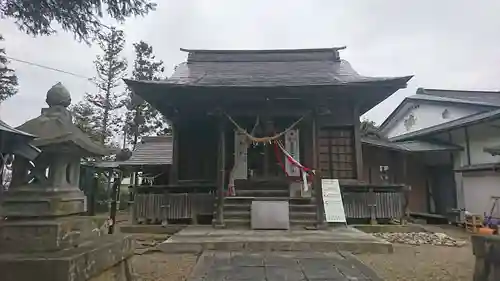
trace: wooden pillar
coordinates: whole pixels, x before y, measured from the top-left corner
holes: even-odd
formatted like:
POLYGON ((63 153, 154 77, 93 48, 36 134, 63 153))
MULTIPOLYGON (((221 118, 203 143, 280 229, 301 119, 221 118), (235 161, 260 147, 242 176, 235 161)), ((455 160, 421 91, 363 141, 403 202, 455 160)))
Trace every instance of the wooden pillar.
POLYGON ((403 153, 402 152, 403 159, 403 163, 402 167, 403 171, 403 180, 405 185, 404 194, 404 205, 403 209, 404 213, 404 218, 401 219, 401 223, 404 224, 406 223, 410 216, 410 211, 409 207, 410 203, 410 195, 411 187, 408 183, 408 165, 407 161, 408 161, 409 154, 403 153))
POLYGON ((218 152, 219 150, 218 161, 218 169, 219 175, 218 174, 217 192, 217 216, 215 222, 215 227, 224 227, 224 215, 223 211, 224 207, 224 197, 225 177, 226 155, 225 129, 225 120, 221 114, 219 122, 219 147, 218 152))
POLYGON ((327 227, 325 219, 325 212, 324 207, 322 190, 321 181, 322 177, 321 172, 319 169, 318 132, 317 123, 317 116, 315 113, 311 118, 312 140, 312 156, 315 173, 313 184, 313 191, 316 201, 316 205, 317 225, 316 225, 318 229, 323 229, 327 227))
POLYGON ((137 210, 137 203, 138 205, 137 196, 138 186, 139 182, 138 173, 138 169, 136 168, 133 175, 134 175, 134 179, 132 195, 131 215, 132 217, 132 224, 136 224, 138 223, 137 210))
POLYGON ((171 128, 172 142, 172 163, 170 167, 169 180, 170 185, 174 185, 178 183, 178 177, 179 155, 179 124, 177 120, 172 120, 171 128))
POLYGON ((397 162, 398 164, 398 153, 395 151, 389 151, 389 158, 390 156, 389 163, 389 181, 391 184, 395 184, 400 183, 401 180, 400 179, 398 176, 398 172, 400 171, 397 162))
POLYGON ((356 168, 356 179, 360 182, 363 178, 363 164, 362 149, 360 129, 360 123, 359 106, 360 105, 356 104, 353 109, 354 115, 354 136, 355 146, 356 168))
MULTIPOLYGON (((264 150, 263 165, 264 177, 268 178, 270 175, 270 170, 271 170, 270 166, 271 156, 271 152, 270 150, 271 146, 267 143, 265 143, 263 149, 264 150)), ((270 117, 266 117, 265 124, 265 136, 269 136, 273 135, 274 131, 274 126, 273 122, 270 117)))
POLYGON ((467 127, 464 127, 465 142, 466 146, 467 164, 468 165, 470 166, 471 165, 471 161, 470 144, 470 139, 468 129, 467 127))
POLYGON ((369 187, 368 192, 368 206, 370 210, 370 223, 371 225, 375 225, 377 224, 376 209, 377 205, 376 204, 376 195, 373 187, 369 187))
MULTIPOLYGON (((454 151, 450 151, 449 153, 449 157, 452 170, 453 178, 454 188, 452 189, 454 201, 453 200, 452 207, 454 208, 458 208, 458 193, 456 181, 456 175, 454 171, 453 170, 455 166, 455 162, 454 151)), ((453 143, 453 138, 451 132, 448 132, 448 140, 450 144, 453 143)), ((468 159, 470 159, 469 156, 468 159)))
MULTIPOLYGON (((111 225, 108 228, 108 234, 113 234, 116 223, 116 216, 118 207, 119 191, 121 183, 121 175, 118 175, 120 176, 114 177, 113 183, 111 187, 111 197, 110 212, 109 216, 111 221, 111 225)), ((113 176, 113 169, 110 169, 109 173, 113 176)))
MULTIPOLYGON (((271 112, 273 112, 273 107, 272 100, 266 96, 263 108, 264 108, 265 112, 261 117, 263 117, 264 127, 264 131, 266 136, 271 136, 274 132, 274 126, 271 112)), ((268 178, 270 175, 270 169, 271 171, 270 164, 271 157, 272 155, 270 150, 272 148, 269 144, 265 143, 263 147, 263 171, 264 177, 268 178)))
POLYGON ((87 198, 88 202, 87 213, 88 216, 94 216, 96 212, 95 213, 96 197, 96 192, 98 189, 99 182, 99 178, 96 176, 94 176, 94 170, 92 170, 92 174, 91 183, 89 187, 90 188, 89 193, 87 198))

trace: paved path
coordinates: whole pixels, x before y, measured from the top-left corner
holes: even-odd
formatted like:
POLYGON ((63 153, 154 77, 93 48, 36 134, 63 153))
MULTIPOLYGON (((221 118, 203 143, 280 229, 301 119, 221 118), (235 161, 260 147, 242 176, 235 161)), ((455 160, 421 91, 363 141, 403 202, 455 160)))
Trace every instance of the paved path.
POLYGON ((366 281, 383 281, 372 270, 360 262, 355 257, 348 253, 314 253, 292 252, 249 253, 223 252, 206 252, 201 255, 199 260, 193 271, 189 281, 345 281, 349 280, 366 281))

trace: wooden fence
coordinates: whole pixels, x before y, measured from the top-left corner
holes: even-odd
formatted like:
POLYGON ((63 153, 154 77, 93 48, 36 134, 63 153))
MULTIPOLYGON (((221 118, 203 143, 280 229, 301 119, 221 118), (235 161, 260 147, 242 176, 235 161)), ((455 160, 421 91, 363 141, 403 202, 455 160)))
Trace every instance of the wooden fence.
POLYGON ((214 195, 207 193, 162 193, 158 194, 152 193, 140 193, 135 195, 132 207, 132 218, 134 223, 156 224, 161 222, 165 222, 169 220, 192 219, 192 223, 197 223, 198 216, 203 215, 212 215, 214 206, 214 195))
POLYGON ((403 219, 406 214, 407 196, 406 192, 407 188, 403 185, 342 185, 342 195, 346 218, 351 219, 369 219, 373 221, 378 220, 399 219, 403 219))

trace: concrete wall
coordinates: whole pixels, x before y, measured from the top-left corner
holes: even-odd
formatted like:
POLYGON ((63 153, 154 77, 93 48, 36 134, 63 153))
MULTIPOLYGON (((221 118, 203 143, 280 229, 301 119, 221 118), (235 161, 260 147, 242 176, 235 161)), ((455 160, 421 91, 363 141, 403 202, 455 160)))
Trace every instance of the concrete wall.
MULTIPOLYGON (((464 208, 472 213, 483 214, 485 212, 489 213, 489 208, 491 208, 491 196, 500 196, 500 174, 491 171, 481 172, 459 172, 455 174, 458 208, 464 208)), ((486 123, 468 127, 470 154, 470 165, 500 163, 500 156, 493 156, 483 151, 485 147, 500 145, 500 129, 491 126, 486 123)), ((469 165, 469 160, 467 156, 466 143, 464 136, 464 128, 454 132, 454 142, 465 149, 455 153, 454 156, 455 161, 454 165, 455 169, 469 165)))
POLYGON ((395 119, 396 119, 394 123, 384 130, 384 134, 390 138, 400 135, 416 131, 454 120, 460 118, 479 112, 479 109, 472 107, 466 107, 449 105, 433 104, 424 104, 408 103, 408 105, 404 107, 395 119), (414 124, 410 126, 405 126, 405 120, 408 120, 412 114, 414 118, 414 124), (443 115, 444 110, 447 110, 447 114, 443 115))
MULTIPOLYGON (((470 164, 473 165, 489 163, 500 163, 500 156, 492 156, 491 154, 484 152, 484 148, 492 146, 500 145, 500 131, 493 130, 489 132, 486 131, 486 128, 475 128, 473 127, 469 129, 470 161, 470 164)), ((461 140, 455 144, 462 146, 464 150, 456 153, 455 162, 455 166, 458 167, 468 165, 467 153, 466 149, 466 144, 465 140, 461 140)))
MULTIPOLYGON (((485 213, 489 215, 493 202, 490 196, 500 196, 500 174, 492 172, 483 172, 481 173, 470 173, 463 176, 464 196, 464 206, 466 210, 475 214, 483 214, 485 213)), ((495 217, 500 217, 500 213, 497 207, 494 213, 495 217)))

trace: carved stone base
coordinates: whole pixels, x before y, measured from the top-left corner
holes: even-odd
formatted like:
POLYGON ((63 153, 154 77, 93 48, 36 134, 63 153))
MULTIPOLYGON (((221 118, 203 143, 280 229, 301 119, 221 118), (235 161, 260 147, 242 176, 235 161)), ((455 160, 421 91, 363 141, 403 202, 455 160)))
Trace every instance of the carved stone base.
POLYGON ((133 256, 134 250, 134 241, 131 237, 108 235, 75 248, 71 248, 61 251, 38 253, 10 254, 0 254, 0 269, 2 281, 30 281, 34 280, 45 281, 85 281, 89 280, 96 281, 116 281, 120 280, 129 281, 133 280, 133 273, 131 269, 129 258, 133 256))
POLYGON ((0 224, 0 253, 40 252, 47 251, 55 251, 77 246, 86 240, 93 239, 105 234, 106 230, 105 225, 105 219, 93 217, 75 216, 77 217, 69 217, 47 220, 33 220, 11 221, 5 221, 0 224))
POLYGON ((55 190, 50 190, 35 186, 17 187, 4 193, 4 198, 2 204, 2 216, 7 217, 41 217, 64 216, 83 213, 85 210, 85 194, 77 188, 71 188, 55 190))

